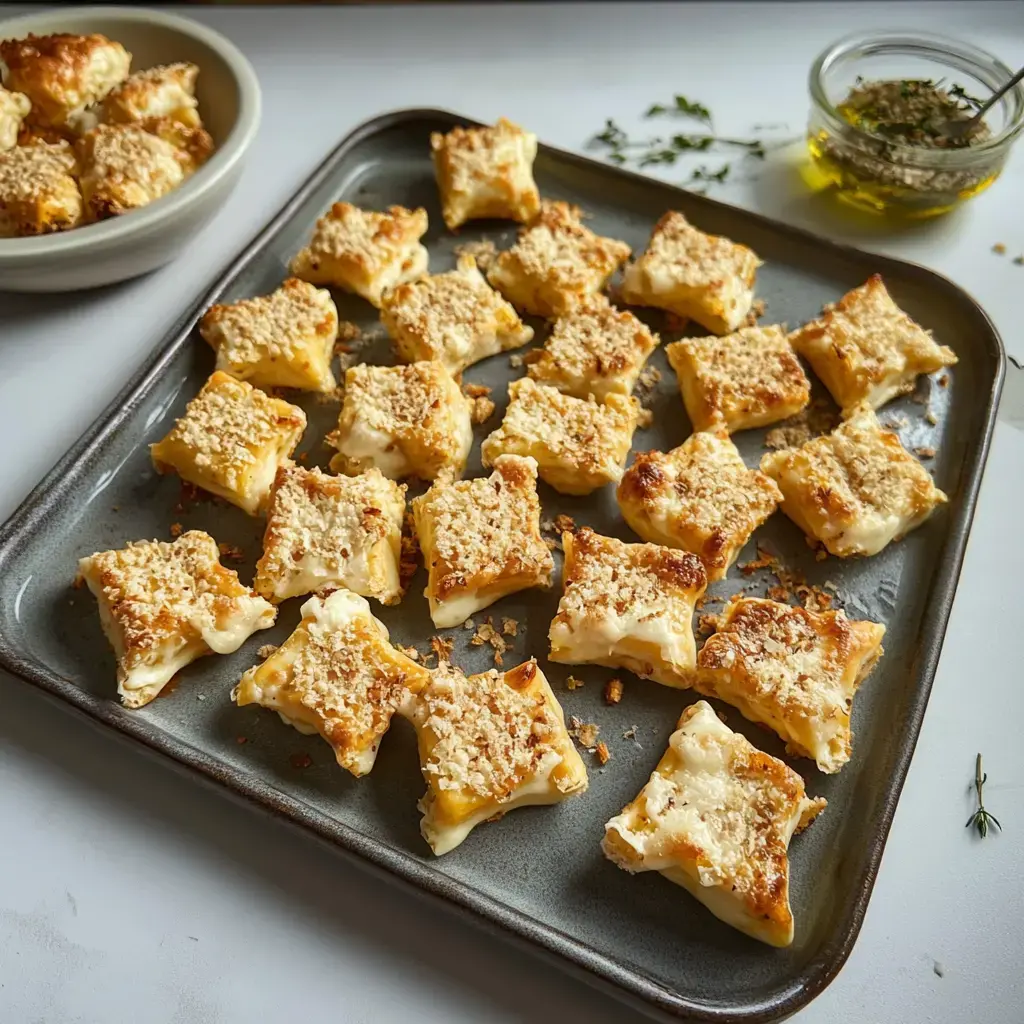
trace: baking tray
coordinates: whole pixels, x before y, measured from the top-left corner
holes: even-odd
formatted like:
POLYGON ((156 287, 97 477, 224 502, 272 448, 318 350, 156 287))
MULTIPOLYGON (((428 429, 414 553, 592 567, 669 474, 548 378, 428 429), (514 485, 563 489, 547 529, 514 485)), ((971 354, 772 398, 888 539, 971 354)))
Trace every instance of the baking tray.
MULTIPOLYGON (((986 315, 965 293, 927 269, 857 250, 647 178, 548 147, 541 147, 535 170, 543 194, 580 203, 595 230, 642 248, 654 222, 666 209, 680 209, 700 227, 750 245, 764 258, 756 291, 768 304, 767 320, 795 325, 878 271, 898 302, 960 356, 947 388, 925 379, 918 394, 887 405, 883 419, 901 420, 904 443, 938 449, 929 465, 951 502, 919 530, 873 559, 816 562, 798 530, 779 512, 756 534, 757 538, 815 584, 834 586, 849 614, 886 623, 886 655, 855 701, 853 759, 838 776, 822 776, 809 761, 795 760, 812 794, 827 796, 830 810, 791 848, 795 943, 782 952, 755 943, 719 922, 683 891, 655 873, 631 877, 608 862, 598 849, 603 823, 636 794, 657 761, 689 694, 625 676, 625 698, 611 709, 600 698, 610 670, 549 665, 545 637, 559 594, 529 590, 490 609, 523 625, 504 664, 537 656, 568 714, 598 723, 614 758, 602 770, 590 757, 591 790, 555 808, 525 808, 477 829, 457 851, 435 860, 418 834, 417 800, 422 792, 412 729, 397 721, 370 776, 357 781, 336 766, 327 744, 301 736, 264 710, 234 707, 228 692, 263 644, 280 642, 297 623, 300 600, 286 602, 275 629, 256 634, 235 656, 203 658, 181 673, 171 692, 140 711, 126 712, 115 702, 113 662, 89 594, 71 588, 78 556, 140 538, 168 537, 171 523, 204 529, 245 552, 240 576, 250 580, 261 539, 261 523, 226 505, 199 501, 182 509, 179 480, 153 472, 146 445, 162 436, 213 368, 213 357, 193 328, 207 305, 271 291, 322 210, 339 197, 371 208, 397 203, 429 209, 431 269, 452 266, 456 245, 485 238, 506 247, 516 227, 505 223, 470 224, 457 238, 443 232, 427 137, 469 120, 436 110, 387 113, 350 134, 156 351, 152 359, 0 530, 0 665, 88 715, 320 835, 371 864, 576 968, 581 975, 660 1017, 706 1021, 769 1021, 792 1013, 819 993, 839 971, 858 933, 925 710, 959 573, 1004 374, 1001 343, 986 315), (570 672, 586 682, 579 690, 565 687, 570 672)), ((634 450, 674 447, 690 433, 676 383, 660 349, 651 360, 664 376, 650 397, 655 426, 635 436, 634 450)), ((566 498, 541 485, 545 517, 566 513, 579 522, 628 540, 610 486, 588 498, 566 498)), ((401 606, 376 610, 400 643, 421 645, 431 636, 421 568, 401 606)), ((468 369, 465 380, 494 386, 499 411, 478 435, 468 473, 479 473, 479 440, 500 421, 507 381, 521 374, 502 354, 468 369)), ((301 398, 311 422, 302 446, 312 464, 325 465, 330 453, 321 440, 335 422, 337 405, 301 398)), ((491 666, 492 651, 469 645, 471 630, 455 630, 455 662, 474 672, 491 666)), ((782 743, 723 704, 717 707, 759 747, 782 757, 782 743)), ((771 580, 764 571, 747 579, 735 570, 710 592, 722 598, 745 586, 762 593, 771 580)), ((370 328, 376 312, 355 297, 337 294, 340 316, 370 328)), ((763 454, 764 430, 735 437, 749 465, 763 454)), ((677 336, 657 311, 639 312, 670 341, 677 336)), ((368 361, 391 361, 383 337, 364 353, 368 361)))

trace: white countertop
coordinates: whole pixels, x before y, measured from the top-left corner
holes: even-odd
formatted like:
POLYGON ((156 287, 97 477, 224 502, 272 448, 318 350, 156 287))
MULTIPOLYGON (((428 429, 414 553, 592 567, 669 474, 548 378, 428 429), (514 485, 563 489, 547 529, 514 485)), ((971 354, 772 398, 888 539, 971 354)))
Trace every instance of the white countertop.
MULTIPOLYGON (((0 1016, 4 1024, 227 1024, 285 1020, 462 1024, 505 1021, 626 1022, 634 1015, 558 971, 369 876, 306 836, 230 801, 75 719, 17 681, 0 676, 0 1016)), ((748 132, 752 123, 785 122, 798 135, 806 115, 805 72, 816 52, 837 36, 867 26, 919 26, 969 38, 1015 66, 1024 65, 1024 20, 1020 3, 951 2, 919 4, 634 4, 423 8, 189 9, 238 43, 253 61, 265 89, 263 127, 241 187, 185 259, 141 281, 87 295, 0 299, 0 415, 5 441, 0 487, 2 518, 101 410, 183 310, 349 128, 383 109, 440 105, 487 121, 503 114, 528 125, 553 144, 578 149, 609 115, 631 128, 646 105, 680 91, 711 106, 721 131, 748 132)), ((1019 508, 1024 498, 1024 373, 1011 366, 966 562, 931 701, 861 936, 846 967, 827 992, 794 1019, 806 1024, 1021 1023, 1024 1000, 1024 760, 1019 753, 1024 697, 1018 648, 1024 556, 1019 508), (973 806, 969 786, 978 749, 990 775, 985 798, 1007 831, 982 843, 963 827, 973 806)), ((893 237, 868 228, 807 195, 782 156, 768 162, 756 180, 730 182, 714 193, 727 200, 933 266, 973 293, 991 314, 1011 351, 1024 361, 1018 311, 1024 273, 1009 257, 1024 250, 1024 147, 1020 147, 1002 180, 960 214, 893 237), (1000 240, 1011 250, 1003 259, 989 251, 1000 240)))

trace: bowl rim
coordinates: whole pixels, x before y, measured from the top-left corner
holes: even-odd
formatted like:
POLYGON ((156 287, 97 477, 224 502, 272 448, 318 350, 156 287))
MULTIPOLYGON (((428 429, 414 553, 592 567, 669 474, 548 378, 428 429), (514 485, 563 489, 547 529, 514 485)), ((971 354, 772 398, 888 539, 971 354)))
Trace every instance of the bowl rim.
POLYGON ((0 38, 11 38, 21 34, 57 31, 63 21, 92 17, 138 24, 158 25, 196 39, 216 51, 223 58, 239 87, 239 112, 226 138, 206 163, 175 190, 142 208, 117 218, 45 235, 0 240, 0 264, 58 254, 63 256, 78 250, 126 243, 137 236, 149 234, 154 226, 174 217, 213 188, 240 160, 255 138, 260 124, 262 101, 258 78, 249 60, 237 46, 221 33, 193 19, 159 10, 105 5, 83 5, 24 14, 0 22, 0 38))
POLYGON ((933 149, 908 145, 884 139, 848 121, 842 117, 825 92, 823 78, 833 63, 857 48, 869 45, 885 46, 894 49, 917 47, 932 51, 936 54, 952 53, 986 70, 997 72, 1008 80, 1015 72, 995 55, 971 43, 938 33, 898 27, 893 28, 857 31, 835 40, 822 50, 812 63, 808 77, 808 88, 812 102, 844 132, 876 142, 883 141, 911 164, 948 169, 954 166, 969 166, 1001 150, 1006 150, 1024 129, 1024 83, 1019 83, 1003 99, 1015 102, 1015 117, 999 134, 976 145, 953 149, 933 149))

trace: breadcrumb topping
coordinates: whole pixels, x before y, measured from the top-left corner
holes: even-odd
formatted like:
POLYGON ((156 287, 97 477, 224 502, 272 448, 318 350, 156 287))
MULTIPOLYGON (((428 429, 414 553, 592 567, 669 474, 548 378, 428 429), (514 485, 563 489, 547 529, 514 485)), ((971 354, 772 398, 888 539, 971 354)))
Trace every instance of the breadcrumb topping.
POLYGON ((627 521, 645 539, 688 550, 701 557, 711 579, 720 578, 755 529, 769 517, 783 496, 775 482, 761 471, 748 469, 726 433, 701 432, 691 435, 683 445, 666 454, 656 451, 638 454, 618 487, 618 501, 627 521))
MULTIPOLYGON (((200 324, 200 334, 217 351, 219 367, 240 377, 264 361, 285 361, 310 362, 316 357, 328 364, 338 327, 337 311, 329 292, 294 278, 289 278, 270 295, 246 299, 227 305, 214 305, 204 315, 200 324)), ((328 368, 329 385, 325 382, 325 391, 334 388, 334 380, 328 368)))
POLYGON ((43 234, 73 227, 80 221, 82 213, 82 197, 73 175, 77 172, 77 162, 69 144, 62 141, 54 143, 39 142, 0 152, 0 238, 43 234))
POLYGON ((807 358, 844 411, 865 399, 876 407, 900 392, 913 389, 913 381, 918 374, 934 372, 957 362, 956 356, 950 348, 940 345, 892 300, 880 276, 875 274, 864 285, 850 291, 820 317, 792 333, 791 339, 795 349, 807 358))
POLYGON ((733 430, 762 425, 794 414, 807 405, 810 399, 810 384, 782 328, 778 326, 743 328, 724 337, 686 338, 666 346, 666 357, 679 377, 685 403, 696 431, 720 423, 733 430))
POLYGON ((742 598, 729 604, 716 632, 707 641, 698 656, 701 687, 738 706, 745 715, 773 726, 795 751, 814 758, 823 771, 835 772, 849 759, 851 747, 850 713, 856 688, 881 654, 880 644, 883 628, 873 623, 850 622, 842 611, 817 614, 770 600, 742 598))
POLYGON ((646 360, 661 340, 631 313, 615 309, 603 295, 595 295, 586 299, 578 308, 557 320, 543 348, 527 354, 528 375, 536 381, 553 386, 566 393, 585 399, 590 393, 602 399, 609 391, 629 395, 646 360))
POLYGON ((352 477, 326 475, 319 470, 293 465, 279 468, 268 510, 263 554, 256 568, 256 590, 268 596, 282 586, 286 590, 289 579, 316 567, 320 586, 338 583, 362 595, 375 597, 388 604, 398 599, 396 572, 387 574, 380 565, 374 572, 374 556, 396 568, 405 504, 405 487, 386 478, 377 468, 352 477), (377 555, 382 541, 387 545, 384 555, 377 555))
POLYGON ((573 557, 564 572, 564 590, 554 622, 572 625, 609 616, 616 618, 633 616, 641 623, 654 620, 675 609, 679 594, 684 592, 690 600, 707 585, 706 575, 700 560, 694 555, 651 544, 628 544, 617 539, 598 535, 587 526, 576 531, 572 541, 573 557))
POLYGON ((874 412, 863 404, 831 434, 812 440, 800 448, 768 453, 762 460, 762 469, 777 481, 785 497, 783 507, 809 535, 823 542, 834 555, 872 554, 920 523, 936 505, 948 500, 921 464, 904 449, 897 435, 882 428, 874 412))
POLYGON ((612 393, 602 404, 591 398, 585 400, 566 395, 554 388, 523 378, 509 384, 510 401, 502 425, 484 441, 481 449, 484 465, 490 465, 503 453, 531 456, 536 459, 542 477, 554 486, 569 493, 586 493, 567 489, 575 482, 589 490, 603 483, 620 479, 641 408, 635 399, 612 393))
MULTIPOLYGON (((118 651, 122 669, 127 671, 148 660, 155 649, 174 642, 184 645, 232 628, 232 617, 252 614, 242 603, 259 599, 240 583, 236 573, 220 565, 217 542, 202 531, 188 531, 172 542, 154 541, 130 542, 122 549, 99 552, 89 557, 88 575, 96 582, 122 637, 123 651, 118 651)), ((274 621, 270 607, 264 605, 271 618, 264 626, 274 621)))
POLYGON ((490 477, 454 482, 441 480, 412 504, 430 576, 430 589, 440 602, 456 593, 485 587, 502 578, 523 577, 525 586, 550 583, 554 562, 539 532, 540 503, 536 489, 537 468, 533 460, 512 455, 500 456, 490 477))
MULTIPOLYGON (((502 803, 511 799, 521 785, 540 774, 547 774, 562 758, 558 742, 566 729, 547 703, 544 692, 528 685, 510 686, 509 677, 519 673, 532 679, 537 671, 536 662, 529 662, 504 676, 496 670, 468 677, 450 664, 441 664, 432 674, 432 683, 421 696, 425 725, 435 737, 421 765, 431 785, 440 791, 466 792, 502 803)), ((552 780, 563 791, 567 781, 559 775, 552 780)))
POLYGON ((306 420, 303 411, 218 371, 212 375, 198 395, 190 401, 184 414, 157 448, 178 443, 188 449, 195 468, 222 481, 232 488, 238 487, 244 478, 269 450, 276 450, 285 435, 305 429, 306 420))
POLYGON ((494 291, 477 268, 472 257, 462 256, 454 270, 398 285, 382 298, 381 318, 403 358, 410 361, 438 359, 453 373, 487 356, 525 344, 533 339, 533 330, 523 324, 512 305, 494 291))
POLYGON ((500 254, 488 274, 489 280, 517 306, 537 315, 549 316, 565 314, 588 295, 599 291, 614 272, 630 255, 630 247, 622 242, 599 236, 583 225, 579 208, 563 202, 544 202, 536 218, 522 230, 515 245, 500 254))

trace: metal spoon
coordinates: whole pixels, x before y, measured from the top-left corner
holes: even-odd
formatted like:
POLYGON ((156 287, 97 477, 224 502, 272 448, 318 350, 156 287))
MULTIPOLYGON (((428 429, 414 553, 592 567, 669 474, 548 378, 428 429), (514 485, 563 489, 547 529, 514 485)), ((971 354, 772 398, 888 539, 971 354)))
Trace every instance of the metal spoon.
POLYGON ((969 120, 949 120, 940 126, 939 135, 954 139, 967 137, 983 119, 985 114, 1007 93, 1020 82, 1024 79, 1024 68, 1022 68, 984 103, 969 120))

